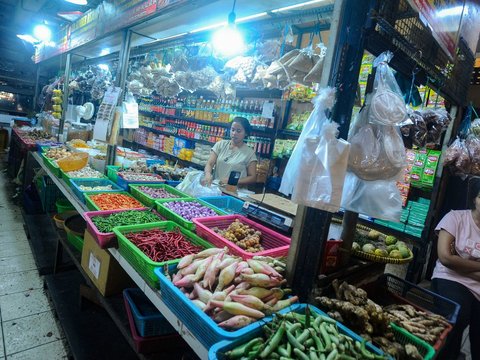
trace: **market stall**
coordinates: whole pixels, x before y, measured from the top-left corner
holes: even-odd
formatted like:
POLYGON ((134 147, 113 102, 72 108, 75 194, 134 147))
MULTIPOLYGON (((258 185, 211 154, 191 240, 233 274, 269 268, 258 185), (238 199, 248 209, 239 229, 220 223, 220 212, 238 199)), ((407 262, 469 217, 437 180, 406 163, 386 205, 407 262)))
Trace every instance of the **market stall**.
MULTIPOLYGON (((131 26, 127 32, 106 35, 80 46, 75 52, 96 54, 106 42, 113 44, 109 58, 95 56, 69 64, 63 85, 58 81, 51 89, 51 110, 43 114, 43 124, 61 143, 36 141, 29 150, 30 167, 40 167, 37 175, 28 169, 25 183, 35 182, 43 210, 49 215, 61 203, 78 211, 81 230, 60 239, 55 258, 59 264, 64 247, 94 290, 106 298, 127 282, 110 289, 100 275, 102 260, 132 279, 160 315, 158 330, 148 333, 135 320, 135 309, 127 304, 132 334, 123 328, 123 334, 140 354, 142 341, 157 340, 157 349, 167 342, 166 334, 177 332, 201 359, 256 357, 334 358, 338 355, 355 358, 432 359, 444 344, 456 320, 458 305, 410 282, 386 273, 386 264, 405 265, 406 278, 418 282, 431 244, 437 201, 441 200, 442 174, 440 158, 458 118, 455 105, 447 111, 436 91, 459 107, 463 103, 461 80, 455 89, 439 86, 441 81, 453 81, 399 39, 412 34, 390 28, 399 21, 418 18, 417 13, 401 19, 390 19, 393 9, 374 2, 337 1, 318 4, 290 5, 271 9, 267 1, 238 18, 238 27, 245 31, 250 44, 241 55, 219 56, 209 42, 210 29, 185 28, 194 15, 190 4, 178 5, 185 12, 179 23, 169 28, 171 20, 161 13, 144 22, 131 26), (255 182, 247 189, 229 183, 204 186, 200 180, 214 144, 231 138, 231 124, 236 117, 246 118, 252 129, 246 143, 257 159, 255 182), (317 156, 335 148, 338 153, 319 170, 317 156), (356 176, 368 190, 348 188, 348 177, 356 176), (418 85, 423 96, 416 109, 410 99, 418 85), (383 97, 378 95, 382 76, 389 79, 383 97), (399 79, 412 64, 414 78, 399 79), (320 179, 319 172, 333 184, 328 188, 320 179), (379 188, 369 187, 374 181, 384 181, 379 188), (358 194, 342 200, 342 193, 358 194), (85 124, 95 118, 92 130, 85 124), (371 18, 374 8, 380 15, 371 18)), ((199 4, 201 13, 208 14, 213 4, 199 4)), ((455 165, 462 154, 452 145, 455 165)), ((452 72, 463 75, 463 68, 456 62, 452 72)), ((470 53, 460 45, 467 62, 470 53)), ((397 7, 403 8, 409 4, 396 1, 397 7)))

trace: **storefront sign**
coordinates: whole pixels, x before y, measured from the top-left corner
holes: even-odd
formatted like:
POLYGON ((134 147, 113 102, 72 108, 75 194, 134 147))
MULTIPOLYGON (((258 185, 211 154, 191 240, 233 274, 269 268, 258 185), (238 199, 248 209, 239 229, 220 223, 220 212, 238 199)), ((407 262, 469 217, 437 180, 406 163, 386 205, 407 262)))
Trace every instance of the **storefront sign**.
POLYGON ((445 52, 452 60, 455 58, 457 44, 462 16, 464 9, 464 1, 452 0, 408 0, 412 7, 419 12, 421 20, 425 22, 431 29, 434 37, 445 52))
POLYGON ((96 37, 96 29, 98 18, 98 9, 94 9, 89 11, 79 19, 72 24, 69 29, 70 30, 68 50, 73 49, 95 39, 96 37))
POLYGON ((111 25, 108 30, 111 31, 123 28, 129 25, 131 25, 147 17, 155 12, 157 7, 157 0, 115 0, 113 4, 115 8, 115 16, 110 23, 111 25))

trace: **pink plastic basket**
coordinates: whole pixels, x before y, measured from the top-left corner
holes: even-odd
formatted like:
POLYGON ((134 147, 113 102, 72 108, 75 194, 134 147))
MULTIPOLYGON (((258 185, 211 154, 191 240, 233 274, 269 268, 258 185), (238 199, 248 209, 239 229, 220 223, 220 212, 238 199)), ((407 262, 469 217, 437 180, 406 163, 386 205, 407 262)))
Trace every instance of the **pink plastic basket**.
POLYGON ((245 217, 240 215, 229 215, 227 216, 209 217, 193 219, 193 221, 196 225, 196 231, 198 235, 218 247, 222 247, 227 246, 232 254, 240 256, 244 259, 249 259, 255 256, 264 256, 279 257, 288 255, 291 239, 276 232, 245 217), (223 230, 227 228, 236 219, 262 233, 261 241, 264 251, 253 253, 248 252, 242 249, 213 231, 212 228, 216 227, 223 230))
MULTIPOLYGON (((92 217, 101 216, 107 216, 114 213, 122 212, 126 211, 135 210, 141 211, 150 210, 147 208, 139 208, 135 209, 125 209, 102 211, 92 211, 84 213, 84 217, 86 221, 88 230, 94 237, 101 248, 104 249, 111 247, 117 247, 116 239, 116 235, 112 232, 107 233, 103 233, 99 232, 92 220, 92 217)), ((159 221, 163 221, 163 217, 155 211, 152 211, 159 217, 159 221)))

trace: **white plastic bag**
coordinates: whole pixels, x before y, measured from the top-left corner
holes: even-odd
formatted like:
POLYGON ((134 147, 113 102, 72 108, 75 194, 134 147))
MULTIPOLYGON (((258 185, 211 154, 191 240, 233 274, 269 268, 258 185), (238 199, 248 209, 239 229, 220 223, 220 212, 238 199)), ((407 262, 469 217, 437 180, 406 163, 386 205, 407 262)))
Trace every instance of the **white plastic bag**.
POLYGON ((378 56, 375 60, 373 65, 376 67, 376 71, 370 109, 369 110, 369 120, 372 124, 389 125, 400 125, 407 119, 407 108, 403 98, 402 93, 396 81, 393 73, 388 64, 393 55, 390 51, 386 51, 378 56))
POLYGON ((338 124, 328 121, 324 121, 321 131, 320 137, 307 138, 302 149, 302 159, 297 174, 302 174, 297 179, 292 197, 293 202, 331 212, 337 212, 340 207, 344 181, 347 169, 348 159, 350 144, 344 140, 335 138, 338 136, 338 124))
POLYGON ((335 89, 329 87, 319 91, 318 96, 313 99, 314 108, 304 126, 299 138, 286 167, 284 173, 279 191, 287 195, 293 194, 295 185, 300 172, 300 168, 306 164, 313 163, 315 159, 314 153, 320 142, 321 132, 323 125, 326 121, 325 110, 333 106, 335 99, 335 89), (311 157, 310 159, 305 152, 306 148, 311 157))
POLYGON ((217 186, 206 187, 208 186, 202 186, 201 181, 204 173, 201 171, 191 171, 186 175, 184 179, 181 183, 177 185, 177 189, 194 197, 218 196, 222 194, 220 190, 217 186))
POLYGON ((345 181, 342 200, 342 208, 372 217, 385 220, 394 221, 399 221, 402 210, 402 198, 394 180, 388 180, 366 181, 359 178, 354 173, 348 172, 345 181))

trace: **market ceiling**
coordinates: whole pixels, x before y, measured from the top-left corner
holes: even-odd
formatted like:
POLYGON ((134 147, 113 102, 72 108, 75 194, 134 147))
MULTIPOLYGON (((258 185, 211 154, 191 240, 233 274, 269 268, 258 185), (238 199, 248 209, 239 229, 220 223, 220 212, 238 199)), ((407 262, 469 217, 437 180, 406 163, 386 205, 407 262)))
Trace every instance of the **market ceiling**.
POLYGON ((35 67, 31 59, 34 52, 33 46, 26 42, 19 39, 16 34, 31 34, 34 26, 45 21, 52 29, 53 33, 61 26, 69 23, 58 15, 59 12, 66 12, 79 11, 83 13, 90 8, 96 7, 102 0, 88 0, 88 6, 82 6, 71 4, 64 0, 0 0, 0 91, 9 91, 14 86, 20 88, 20 92, 27 93, 31 92, 31 85, 35 80, 35 67))

